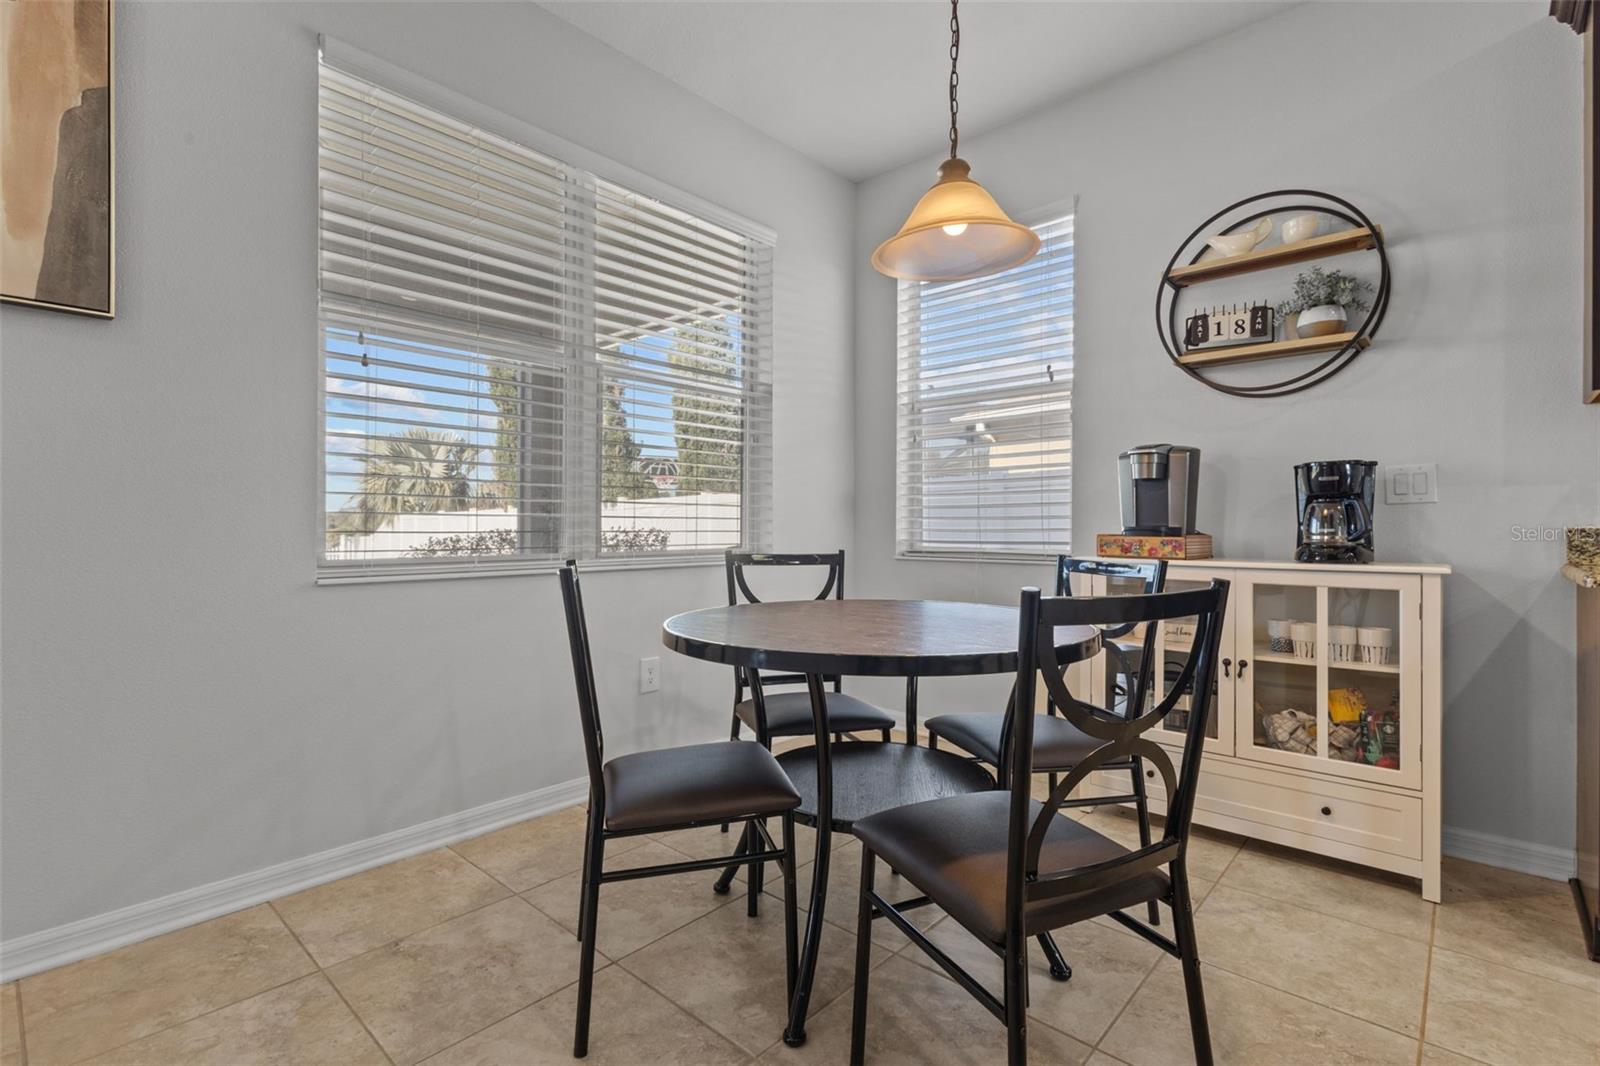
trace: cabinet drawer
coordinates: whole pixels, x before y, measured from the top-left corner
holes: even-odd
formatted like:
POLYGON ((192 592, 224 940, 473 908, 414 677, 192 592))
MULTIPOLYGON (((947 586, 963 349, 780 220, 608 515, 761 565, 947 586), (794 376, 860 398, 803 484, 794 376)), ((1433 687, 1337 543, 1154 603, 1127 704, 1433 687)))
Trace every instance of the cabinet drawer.
MULTIPOLYGON (((1293 845, 1302 837, 1324 840, 1344 846, 1411 859, 1421 859, 1422 799, 1418 796, 1366 789, 1323 778, 1304 777, 1218 759, 1208 759, 1203 766, 1196 802, 1195 822, 1293 845)), ((1094 775, 1085 784, 1083 795, 1127 793, 1130 782, 1126 772, 1094 775)), ((1145 782, 1155 811, 1165 808, 1165 793, 1159 775, 1145 782)))
POLYGON ((1234 820, 1252 822, 1281 831, 1322 838, 1355 847, 1410 858, 1421 858, 1421 797, 1364 789, 1320 779, 1271 774, 1280 780, 1263 779, 1268 775, 1258 772, 1245 777, 1226 774, 1204 774, 1196 805, 1234 820))

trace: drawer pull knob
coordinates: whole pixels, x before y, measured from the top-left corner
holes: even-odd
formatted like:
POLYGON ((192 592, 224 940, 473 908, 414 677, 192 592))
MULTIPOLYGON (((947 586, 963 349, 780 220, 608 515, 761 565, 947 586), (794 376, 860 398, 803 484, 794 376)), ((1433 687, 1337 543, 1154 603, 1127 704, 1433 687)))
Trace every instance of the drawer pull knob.
POLYGON ((1323 806, 1321 809, 1321 814, 1325 816, 1331 816, 1332 812, 1331 807, 1327 806, 1323 806))
POLYGON ((1147 778, 1153 779, 1155 776, 1155 771, 1146 769, 1145 773, 1147 778))

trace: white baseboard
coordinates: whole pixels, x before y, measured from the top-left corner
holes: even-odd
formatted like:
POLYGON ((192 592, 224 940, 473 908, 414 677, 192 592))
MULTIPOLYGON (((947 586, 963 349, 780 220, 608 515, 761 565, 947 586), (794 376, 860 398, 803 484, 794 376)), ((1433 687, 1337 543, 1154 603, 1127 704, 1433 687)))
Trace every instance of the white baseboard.
POLYGON ((1575 853, 1573 849, 1534 843, 1457 827, 1443 826, 1441 844, 1444 854, 1470 861, 1526 873, 1564 883, 1573 876, 1575 868, 1575 853))
POLYGON ((235 911, 582 802, 587 797, 588 781, 584 778, 553 785, 395 831, 46 930, 0 942, 0 981, 8 982, 235 911))

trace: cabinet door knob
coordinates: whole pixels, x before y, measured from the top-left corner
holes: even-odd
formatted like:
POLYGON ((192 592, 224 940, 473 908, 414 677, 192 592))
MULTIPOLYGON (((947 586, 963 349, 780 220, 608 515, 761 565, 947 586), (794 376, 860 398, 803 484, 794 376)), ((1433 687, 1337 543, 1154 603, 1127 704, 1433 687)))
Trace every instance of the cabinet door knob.
POLYGON ((1238 665, 1238 676, 1241 680, 1249 664, 1247 659, 1240 659, 1238 665))
POLYGON ((1147 778, 1153 779, 1155 776, 1155 771, 1146 769, 1145 773, 1147 778))
POLYGON ((1224 669, 1224 678, 1231 677, 1231 670, 1232 662, 1231 658, 1224 657, 1221 661, 1224 669))
POLYGON ((1321 809, 1321 814, 1325 816, 1331 816, 1332 810, 1330 806, 1323 806, 1321 809))

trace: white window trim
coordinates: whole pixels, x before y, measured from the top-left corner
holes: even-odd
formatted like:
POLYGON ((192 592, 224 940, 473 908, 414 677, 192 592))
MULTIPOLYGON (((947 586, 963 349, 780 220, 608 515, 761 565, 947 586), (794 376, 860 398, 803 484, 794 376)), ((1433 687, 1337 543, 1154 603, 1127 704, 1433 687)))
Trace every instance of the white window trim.
MULTIPOLYGON (((895 546, 893 557, 896 561, 974 564, 987 564, 1034 567, 1041 562, 1055 562, 1062 553, 1030 550, 1021 551, 954 549, 948 551, 928 550, 905 550, 900 547, 898 504, 900 490, 898 466, 900 442, 897 428, 894 453, 895 471, 894 515, 890 527, 895 546)), ((1078 196, 1073 195, 1013 216, 1015 221, 1032 228, 1069 214, 1074 218, 1073 267, 1074 288, 1078 282, 1079 246, 1077 239, 1078 196)), ((1074 338, 1077 334, 1078 319, 1077 302, 1075 298, 1073 313, 1074 338)), ((1077 377, 1075 372, 1072 399, 1075 410, 1078 402, 1077 377)), ((895 403, 895 419, 898 426, 899 402, 896 392, 895 403)), ((1070 468, 1072 477, 1076 480, 1075 452, 1070 468)), ((896 340, 896 375, 898 371, 899 352, 896 340)), ((1074 341, 1073 361, 1076 368, 1077 350, 1074 341)), ((1072 547, 1070 539, 1065 549, 1070 554, 1072 547)))
MULTIPOLYGON (((446 112, 454 118, 557 159, 563 163, 769 245, 776 246, 777 230, 607 157, 325 34, 317 35, 318 60, 446 112)), ((316 499, 312 511, 317 521, 312 541, 316 586, 548 575, 556 573, 563 564, 558 558, 508 559, 490 556, 457 558, 447 562, 327 561, 322 552, 326 525, 326 460, 321 447, 316 449, 316 499)), ((709 551, 582 560, 585 572, 723 567, 723 554, 709 551)), ((325 366, 320 323, 313 323, 317 378, 321 382, 325 366)), ((750 550, 767 550, 772 516, 768 514, 762 526, 769 534, 741 547, 750 550)), ((320 383, 317 417, 320 437, 324 416, 320 383)), ((767 364, 771 373, 773 342, 769 336, 767 364)), ((770 452, 769 438, 760 444, 770 452)), ((774 494, 767 496, 770 509, 774 494)))

